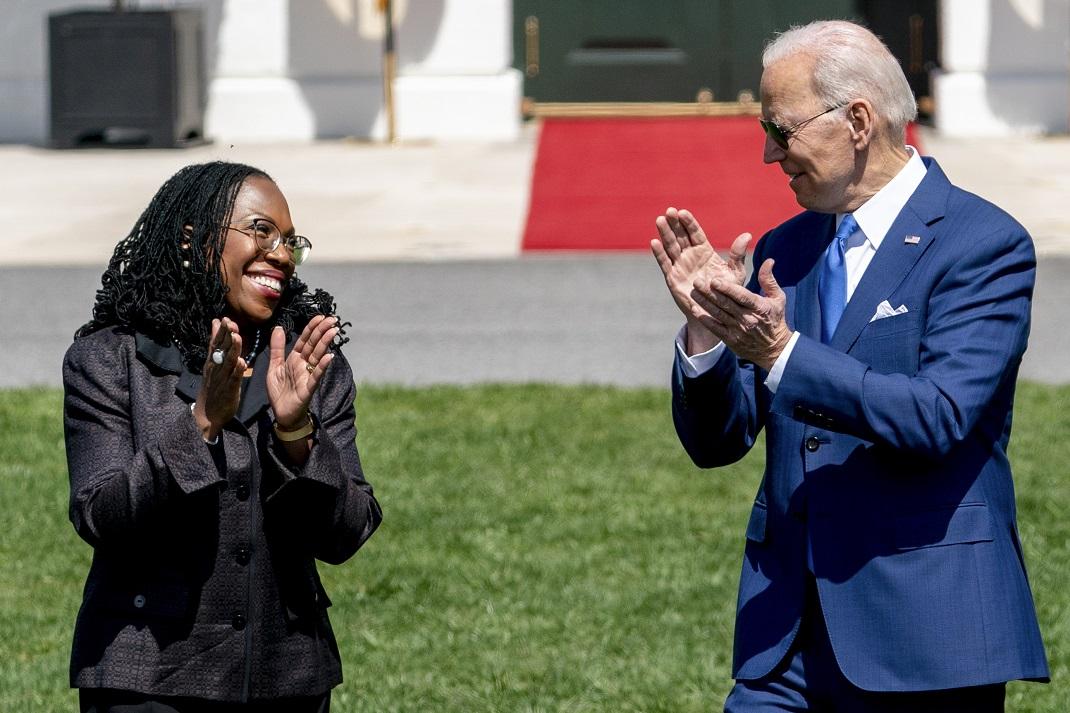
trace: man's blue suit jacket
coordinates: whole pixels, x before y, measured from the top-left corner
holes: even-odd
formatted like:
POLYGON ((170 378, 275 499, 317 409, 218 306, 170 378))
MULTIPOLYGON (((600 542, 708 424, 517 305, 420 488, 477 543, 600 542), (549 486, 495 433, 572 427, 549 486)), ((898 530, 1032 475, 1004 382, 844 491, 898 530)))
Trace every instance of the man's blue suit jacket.
MULTIPOLYGON (((822 254, 834 234, 834 215, 805 212, 767 233, 755 248, 754 265, 774 257, 774 273, 787 298, 786 320, 800 335, 774 396, 763 384, 766 372, 726 351, 711 370, 693 380, 673 369, 673 416, 679 436, 696 465, 714 467, 738 461, 766 428, 766 467, 749 522, 738 598, 733 673, 738 680, 764 677, 783 659, 799 628, 807 576, 806 536, 811 537, 813 572, 837 662, 845 676, 861 689, 881 691, 935 690, 1049 676, 1017 531, 1013 485, 1007 454, 1016 376, 1027 341, 1035 268, 1034 250, 1026 229, 997 207, 952 185, 935 162, 926 158, 927 175, 893 224, 847 306, 830 345, 822 344, 818 290, 822 254), (907 313, 870 321, 883 299, 907 313)), ((753 276, 748 288, 759 291, 753 276)))

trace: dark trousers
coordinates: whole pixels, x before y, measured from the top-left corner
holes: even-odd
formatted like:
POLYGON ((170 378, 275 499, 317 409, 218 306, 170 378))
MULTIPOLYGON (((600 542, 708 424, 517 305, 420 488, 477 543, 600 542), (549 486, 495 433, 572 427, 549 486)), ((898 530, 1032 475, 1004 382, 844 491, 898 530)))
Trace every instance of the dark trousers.
POLYGON ((940 691, 897 693, 865 691, 851 684, 840 671, 828 636, 815 585, 811 582, 800 630, 783 662, 765 678, 749 681, 737 681, 725 703, 725 713, 914 713, 1004 713, 1005 683, 940 691))
POLYGON ((328 713, 330 705, 330 692, 317 696, 279 699, 244 703, 221 702, 192 698, 149 696, 145 694, 107 689, 79 689, 80 713, 328 713))

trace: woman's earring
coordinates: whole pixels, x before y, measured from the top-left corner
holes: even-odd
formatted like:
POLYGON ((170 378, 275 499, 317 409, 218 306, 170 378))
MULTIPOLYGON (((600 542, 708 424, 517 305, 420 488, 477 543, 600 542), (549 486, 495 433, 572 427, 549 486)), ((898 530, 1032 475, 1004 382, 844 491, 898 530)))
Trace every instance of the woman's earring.
MULTIPOLYGON (((190 268, 190 263, 188 259, 184 259, 182 262, 182 267, 186 269, 190 268)), ((191 245, 187 242, 188 243, 182 243, 181 248, 184 250, 189 250, 191 245)))

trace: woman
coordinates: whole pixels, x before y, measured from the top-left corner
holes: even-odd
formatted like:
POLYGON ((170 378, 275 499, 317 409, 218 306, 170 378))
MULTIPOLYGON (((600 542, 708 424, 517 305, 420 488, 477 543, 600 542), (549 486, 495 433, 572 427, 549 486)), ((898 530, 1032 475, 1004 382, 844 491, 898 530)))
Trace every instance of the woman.
POLYGON ((340 659, 325 608, 331 605, 317 575, 315 559, 337 564, 351 557, 379 525, 382 513, 363 475, 355 445, 353 372, 337 348, 346 341, 330 295, 320 290, 311 293, 293 272, 312 247, 307 239, 295 234, 286 200, 267 174, 246 165, 219 162, 185 167, 163 185, 126 238, 116 248, 98 292, 92 320, 79 329, 64 361, 65 433, 71 488, 70 515, 77 532, 95 549, 74 636, 71 673, 84 712, 127 711, 327 711, 332 687, 341 681, 340 659))

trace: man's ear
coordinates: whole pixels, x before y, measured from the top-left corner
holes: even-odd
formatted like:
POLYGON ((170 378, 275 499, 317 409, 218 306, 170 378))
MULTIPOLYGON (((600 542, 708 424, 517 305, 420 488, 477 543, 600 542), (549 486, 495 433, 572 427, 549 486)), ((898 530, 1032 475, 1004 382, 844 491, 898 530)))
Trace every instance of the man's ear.
POLYGON ((865 99, 856 99, 848 105, 848 120, 851 125, 852 139, 857 150, 864 150, 873 141, 876 121, 876 115, 870 102, 865 99))

